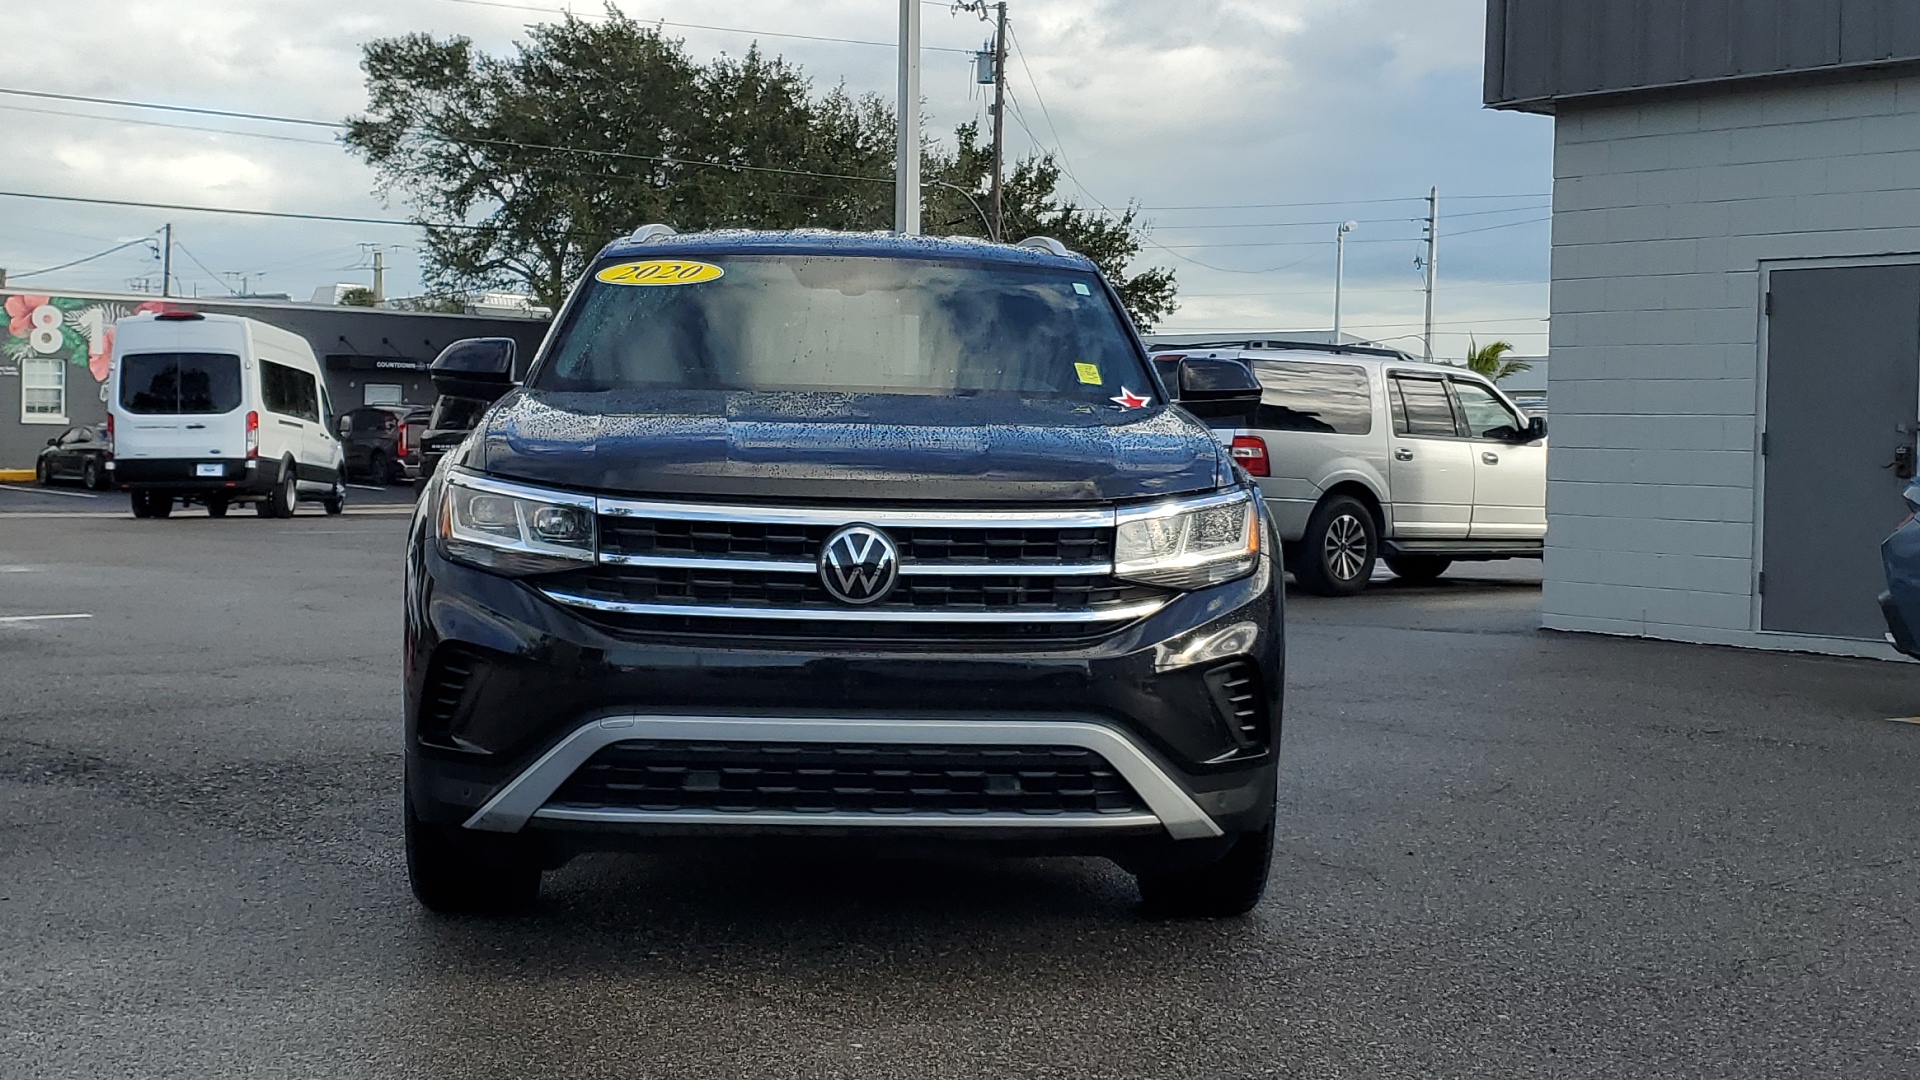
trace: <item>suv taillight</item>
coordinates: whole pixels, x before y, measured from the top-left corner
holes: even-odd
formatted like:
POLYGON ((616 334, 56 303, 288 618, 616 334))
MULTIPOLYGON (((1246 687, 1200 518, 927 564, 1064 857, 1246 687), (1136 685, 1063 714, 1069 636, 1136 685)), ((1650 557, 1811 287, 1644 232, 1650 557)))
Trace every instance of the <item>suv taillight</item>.
POLYGON ((408 447, 407 428, 403 422, 398 429, 398 438, 396 450, 396 458, 402 458, 406 457, 409 451, 408 447))
POLYGON ((257 458, 259 449, 259 433, 260 423, 258 411, 249 411, 246 418, 246 458, 257 458))
POLYGON ((1252 476, 1261 477, 1271 476, 1267 447, 1263 439, 1255 436, 1241 435, 1234 437, 1230 449, 1230 453, 1237 463, 1252 476))

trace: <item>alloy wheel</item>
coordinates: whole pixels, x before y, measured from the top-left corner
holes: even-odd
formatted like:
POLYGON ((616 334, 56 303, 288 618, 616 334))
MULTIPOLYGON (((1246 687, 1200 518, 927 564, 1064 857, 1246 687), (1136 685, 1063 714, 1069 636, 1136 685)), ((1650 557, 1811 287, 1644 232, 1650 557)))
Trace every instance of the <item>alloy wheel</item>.
POLYGON ((1329 571, 1339 580, 1348 581, 1356 579, 1365 567, 1368 560, 1370 544, 1365 524, 1352 514, 1343 514, 1331 521, 1325 533, 1324 556, 1329 571))

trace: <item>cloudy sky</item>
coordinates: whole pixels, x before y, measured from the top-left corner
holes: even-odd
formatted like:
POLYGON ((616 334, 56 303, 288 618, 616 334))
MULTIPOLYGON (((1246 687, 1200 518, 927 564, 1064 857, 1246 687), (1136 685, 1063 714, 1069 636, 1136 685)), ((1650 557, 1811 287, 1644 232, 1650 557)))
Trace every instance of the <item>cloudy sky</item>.
MULTIPOLYGON (((1142 260, 1178 269, 1182 308, 1160 327, 1167 332, 1323 329, 1331 322, 1335 224, 1358 220, 1348 251, 1345 329, 1417 350, 1423 301, 1418 256, 1426 190, 1437 184, 1443 195, 1437 352, 1458 355, 1469 337, 1510 339, 1526 354, 1545 352, 1551 121, 1479 108, 1483 0, 1013 0, 1011 151, 1054 150, 1067 164, 1082 202, 1142 205, 1151 229, 1142 260)), ((365 103, 358 62, 363 41, 413 31, 466 36, 488 51, 509 51, 527 23, 556 16, 564 0, 69 0, 12 7, 5 22, 9 62, 0 87, 329 120, 352 114, 365 103)), ((371 172, 340 149, 325 128, 0 95, 0 191, 370 217, 404 217, 409 209, 374 197, 371 172)), ((86 256, 174 223, 177 277, 204 295, 245 287, 306 297, 320 284, 369 280, 365 244, 386 246, 390 295, 418 285, 413 233, 404 228, 69 204, 0 195, 0 261, 22 286, 123 291, 133 279, 158 280, 157 265, 142 243, 73 268, 20 280, 17 275, 86 256)), ((754 40, 800 64, 819 85, 893 94, 897 0, 619 0, 632 17, 661 21, 698 56, 743 52, 754 40)), ((984 114, 967 55, 987 37, 977 16, 924 5, 926 122, 934 135, 984 114)))

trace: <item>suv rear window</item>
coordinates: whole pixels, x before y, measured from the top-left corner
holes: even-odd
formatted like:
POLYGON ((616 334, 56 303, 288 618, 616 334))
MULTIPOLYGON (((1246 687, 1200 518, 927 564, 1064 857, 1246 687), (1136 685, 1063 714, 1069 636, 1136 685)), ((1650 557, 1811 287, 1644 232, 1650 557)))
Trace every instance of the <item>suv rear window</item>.
POLYGON ((645 259, 602 267, 588 282, 547 358, 529 380, 535 389, 566 391, 654 389, 868 393, 940 396, 999 394, 1082 401, 1103 408, 1124 389, 1150 394, 1154 387, 1121 314, 1094 272, 941 260, 789 255, 715 257, 710 263, 645 259), (698 268, 684 284, 627 284, 618 282, 659 264, 698 268))
POLYGON ((1255 361, 1250 365, 1263 388, 1262 399, 1254 419, 1255 429, 1361 435, 1371 433, 1373 414, 1369 380, 1364 368, 1346 365, 1275 361, 1255 361))
POLYGON ((129 412, 148 415, 219 414, 237 409, 241 402, 241 358, 225 353, 134 353, 121 358, 120 405, 129 412))

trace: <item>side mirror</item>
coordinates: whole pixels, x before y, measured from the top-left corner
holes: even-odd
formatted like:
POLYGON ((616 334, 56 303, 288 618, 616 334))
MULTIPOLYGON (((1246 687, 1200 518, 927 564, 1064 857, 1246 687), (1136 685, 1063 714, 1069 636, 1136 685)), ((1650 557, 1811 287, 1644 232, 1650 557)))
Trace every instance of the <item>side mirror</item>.
POLYGON ((446 347, 430 366, 429 372, 437 392, 444 395, 477 399, 489 402, 496 401, 514 387, 512 375, 517 352, 515 340, 508 338, 472 338, 457 341, 446 347))
POLYGON ((1547 437, 1547 421, 1545 417, 1531 417, 1523 436, 1523 441, 1530 442, 1542 440, 1547 437))
POLYGON ((56 446, 60 443, 58 437, 52 437, 47 439, 46 446, 56 446))
POLYGON ((336 432, 339 437, 345 438, 350 434, 351 424, 350 417, 344 416, 336 417, 335 426, 336 432))
POLYGON ((1189 357, 1180 361, 1178 372, 1178 404, 1200 419, 1251 419, 1261 400, 1261 387, 1248 365, 1234 360, 1189 357))

